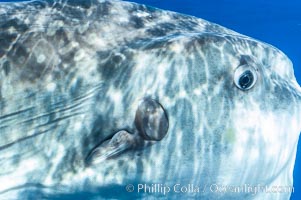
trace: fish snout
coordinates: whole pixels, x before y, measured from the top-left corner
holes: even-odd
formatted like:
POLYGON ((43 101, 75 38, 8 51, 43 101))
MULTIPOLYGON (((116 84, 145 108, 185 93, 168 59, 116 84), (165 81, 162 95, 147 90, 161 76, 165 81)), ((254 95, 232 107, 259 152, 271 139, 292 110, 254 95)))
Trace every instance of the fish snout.
POLYGON ((301 128, 301 92, 299 92, 297 99, 298 108, 299 118, 300 130, 301 128))
POLYGON ((298 117, 299 131, 301 131, 301 88, 297 83, 297 91, 296 95, 297 111, 298 117))

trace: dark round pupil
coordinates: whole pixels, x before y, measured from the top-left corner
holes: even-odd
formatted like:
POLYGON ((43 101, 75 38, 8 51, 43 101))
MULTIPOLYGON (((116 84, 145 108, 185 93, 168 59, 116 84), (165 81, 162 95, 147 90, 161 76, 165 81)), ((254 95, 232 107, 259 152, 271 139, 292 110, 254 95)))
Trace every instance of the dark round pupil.
POLYGON ((254 78, 254 77, 251 71, 247 70, 249 71, 244 72, 241 76, 239 80, 239 84, 241 88, 245 89, 250 87, 252 85, 254 78))

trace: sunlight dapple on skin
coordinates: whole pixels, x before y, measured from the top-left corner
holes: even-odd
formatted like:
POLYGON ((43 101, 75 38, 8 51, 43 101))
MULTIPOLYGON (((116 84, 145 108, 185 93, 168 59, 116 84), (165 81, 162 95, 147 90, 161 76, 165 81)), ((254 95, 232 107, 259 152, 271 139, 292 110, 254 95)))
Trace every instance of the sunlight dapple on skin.
POLYGON ((297 143, 301 127, 301 90, 295 79, 292 64, 281 51, 270 45, 240 34, 213 23, 190 16, 124 1, 106 0, 71 1, 61 0, 0 3, 0 182, 0 199, 63 199, 79 197, 84 199, 133 198, 169 198, 235 199, 289 199, 291 192, 238 192, 210 189, 210 186, 246 186, 289 187, 293 185, 293 172, 297 143), (170 193, 143 191, 138 193, 137 188, 145 185, 150 187, 170 188, 170 193), (178 184, 193 188, 191 192, 177 192, 178 184), (133 190, 130 194, 126 190, 126 185, 133 190))

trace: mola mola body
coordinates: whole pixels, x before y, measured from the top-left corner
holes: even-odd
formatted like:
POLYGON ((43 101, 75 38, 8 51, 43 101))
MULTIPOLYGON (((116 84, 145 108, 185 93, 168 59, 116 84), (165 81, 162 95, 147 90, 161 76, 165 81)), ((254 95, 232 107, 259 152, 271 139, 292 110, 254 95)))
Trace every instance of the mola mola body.
POLYGON ((281 51, 270 45, 240 34, 213 23, 194 17, 128 2, 109 0, 68 1, 64 0, 0 3, 0 182, 0 199, 111 199, 132 198, 237 199, 289 199, 293 183, 293 172, 297 144, 301 127, 301 90, 294 76, 292 63, 281 51))

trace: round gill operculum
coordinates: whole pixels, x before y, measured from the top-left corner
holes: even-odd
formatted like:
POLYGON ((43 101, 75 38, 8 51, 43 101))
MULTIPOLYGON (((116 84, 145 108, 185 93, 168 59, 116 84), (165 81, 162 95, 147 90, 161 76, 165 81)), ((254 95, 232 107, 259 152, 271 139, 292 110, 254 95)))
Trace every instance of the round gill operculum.
POLYGON ((166 135, 168 130, 169 124, 167 115, 162 105, 156 101, 152 99, 148 98, 145 98, 140 104, 136 112, 135 121, 135 125, 138 131, 140 136, 145 140, 158 141, 162 140, 166 135))

